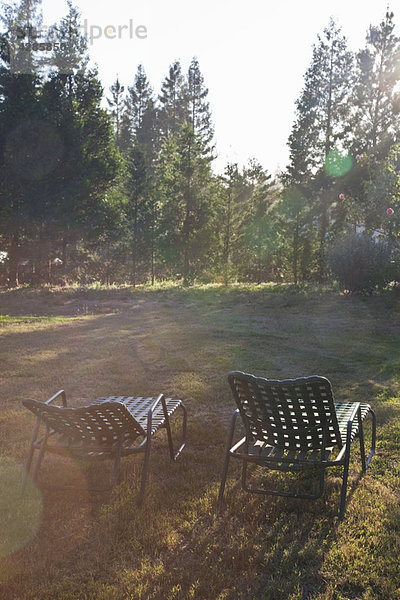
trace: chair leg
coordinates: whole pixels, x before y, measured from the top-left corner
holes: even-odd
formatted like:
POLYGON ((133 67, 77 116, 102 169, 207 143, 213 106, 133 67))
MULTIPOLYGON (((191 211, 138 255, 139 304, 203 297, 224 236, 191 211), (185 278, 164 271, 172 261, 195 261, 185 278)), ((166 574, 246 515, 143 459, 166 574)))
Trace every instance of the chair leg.
POLYGON ((226 451, 225 456, 221 480, 219 492, 217 504, 218 509, 219 509, 223 506, 224 492, 225 486, 229 463, 230 455, 229 451, 230 449, 230 445, 229 447, 226 451))
POLYGON ((22 482, 21 487, 20 495, 23 496, 30 471, 33 457, 35 449, 35 443, 39 432, 40 424, 40 419, 37 419, 34 427, 27 459, 26 461, 24 474, 22 482))
POLYGON ((372 419, 372 432, 371 449, 370 453, 366 461, 366 467, 367 469, 369 465, 373 456, 374 456, 376 447, 376 417, 375 412, 371 409, 370 408, 370 412, 372 419))
POLYGON ((151 447, 151 432, 148 436, 145 449, 145 455, 144 459, 143 466, 141 481, 141 485, 139 495, 137 502, 137 506, 141 506, 144 497, 145 489, 148 477, 149 463, 151 447))
POLYGON ((38 456, 35 464, 33 470, 32 476, 32 480, 37 483, 38 474, 43 458, 46 448, 49 435, 50 431, 48 427, 47 426, 46 432, 40 445, 38 456))
POLYGON ((371 408, 369 412, 370 412, 372 419, 371 449, 368 457, 366 460, 365 452, 364 437, 363 424, 361 420, 360 413, 358 417, 359 423, 359 427, 360 449, 361 455, 362 469, 363 473, 365 473, 370 463, 372 458, 375 453, 376 441, 376 416, 373 410, 371 408))
POLYGON ((182 421, 182 440, 179 448, 175 454, 174 450, 171 429, 167 408, 166 403, 164 398, 162 398, 162 403, 164 411, 165 419, 165 426, 167 433, 168 443, 170 456, 171 460, 176 460, 181 453, 184 448, 186 444, 187 417, 187 412, 186 407, 182 404, 179 405, 183 412, 182 421))
POLYGON ((236 421, 239 412, 240 411, 236 410, 233 415, 227 441, 224 462, 222 473, 221 480, 217 504, 217 508, 220 509, 223 503, 224 493, 225 486, 229 463, 230 455, 230 451, 232 444, 235 427, 236 421))
MULTIPOLYGON (((21 497, 23 496, 26 486, 27 481, 30 471, 34 453, 35 449, 36 449, 35 444, 40 425, 40 421, 38 420, 35 426, 34 432, 32 438, 31 444, 26 463, 24 476, 21 487, 21 497)), ((44 453, 46 449, 47 442, 50 431, 48 426, 39 447, 39 452, 35 464, 33 468, 32 477, 32 481, 36 483, 37 481, 38 473, 43 457, 44 453)))
POLYGON ((346 498, 349 468, 350 456, 350 440, 346 449, 344 462, 343 473, 340 504, 339 514, 338 516, 340 521, 343 518, 345 510, 346 498))
POLYGON ((364 441, 364 437, 363 424, 361 418, 361 413, 359 409, 358 414, 359 436, 360 448, 361 460, 362 468, 362 472, 365 473, 366 469, 365 447, 364 441))
POLYGON ((174 460, 175 452, 174 454, 173 442, 172 437, 170 424, 168 414, 165 420, 165 425, 167 433, 168 443, 170 456, 171 460, 174 460))
POLYGON ((32 461, 35 448, 34 448, 33 444, 31 444, 25 466, 23 478, 21 486, 20 494, 21 498, 24 494, 26 486, 27 481, 29 474, 32 461))
POLYGON ((181 408, 183 413, 182 418, 182 439, 181 444, 174 456, 173 455, 173 460, 176 460, 186 445, 187 423, 187 412, 186 407, 182 404, 181 403, 180 408, 181 408))

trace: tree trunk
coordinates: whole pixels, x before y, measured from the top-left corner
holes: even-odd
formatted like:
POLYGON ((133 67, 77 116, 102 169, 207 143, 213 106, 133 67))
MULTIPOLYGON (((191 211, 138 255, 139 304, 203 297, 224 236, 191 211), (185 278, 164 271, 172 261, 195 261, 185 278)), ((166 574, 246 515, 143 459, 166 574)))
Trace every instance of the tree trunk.
POLYGON ((189 228, 190 206, 190 193, 187 192, 186 201, 186 213, 184 225, 184 267, 183 271, 184 281, 184 285, 189 285, 189 273, 190 269, 189 256, 189 228))
POLYGON ((298 218, 296 222, 296 227, 294 232, 293 247, 293 273, 294 285, 298 285, 298 276, 299 242, 299 223, 298 218))
POLYGON ((12 236, 8 254, 9 258, 8 281, 8 285, 10 288, 18 286, 18 266, 20 257, 19 240, 19 235, 16 231, 12 236))
POLYGON ((224 283, 226 287, 229 282, 229 275, 230 253, 230 248, 231 226, 231 201, 232 191, 230 185, 229 189, 228 200, 227 214, 226 235, 224 254, 225 256, 225 270, 224 283))

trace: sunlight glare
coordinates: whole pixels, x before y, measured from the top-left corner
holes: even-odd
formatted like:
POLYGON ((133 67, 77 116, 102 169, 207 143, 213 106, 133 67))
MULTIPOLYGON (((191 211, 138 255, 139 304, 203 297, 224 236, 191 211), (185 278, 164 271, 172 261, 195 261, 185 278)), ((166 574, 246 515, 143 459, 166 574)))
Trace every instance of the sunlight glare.
POLYGON ((0 457, 0 486, 2 491, 0 501, 0 510, 2 517, 0 523, 0 557, 5 557, 22 548, 35 536, 41 524, 43 504, 40 490, 28 479, 23 498, 20 494, 22 480, 24 472, 24 467, 8 457, 0 457))
POLYGON ((352 156, 348 153, 343 153, 337 150, 332 150, 327 156, 325 162, 325 170, 328 175, 334 177, 340 177, 344 175, 351 169, 353 162, 352 156))

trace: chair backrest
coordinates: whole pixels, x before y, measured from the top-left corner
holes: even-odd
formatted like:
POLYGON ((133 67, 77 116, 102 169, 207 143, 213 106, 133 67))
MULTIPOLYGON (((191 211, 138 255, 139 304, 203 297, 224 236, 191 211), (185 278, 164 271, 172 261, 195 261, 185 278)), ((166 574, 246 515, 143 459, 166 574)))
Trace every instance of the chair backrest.
POLYGON ((100 404, 74 408, 51 405, 31 399, 24 399, 22 404, 53 430, 74 440, 90 445, 111 445, 121 439, 135 439, 139 436, 146 435, 145 431, 132 415, 124 404, 116 402, 105 402, 100 404))
POLYGON ((269 380, 240 372, 231 372, 228 377, 231 388, 246 429, 246 434, 258 441, 266 442, 275 447, 287 450, 308 450, 321 448, 325 429, 325 446, 335 445, 342 446, 342 442, 335 410, 333 393, 329 380, 323 377, 315 376, 284 380, 269 380))

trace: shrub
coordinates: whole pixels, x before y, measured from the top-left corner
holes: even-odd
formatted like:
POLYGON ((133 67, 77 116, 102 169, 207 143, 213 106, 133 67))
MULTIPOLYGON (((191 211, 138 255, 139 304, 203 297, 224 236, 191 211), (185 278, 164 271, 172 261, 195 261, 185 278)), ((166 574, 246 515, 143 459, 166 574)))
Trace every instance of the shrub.
POLYGON ((387 242, 373 239, 366 234, 355 234, 348 235, 337 242, 331 248, 328 254, 328 258, 331 269, 337 279, 341 289, 354 293, 371 293, 375 289, 383 289, 393 278, 393 270, 391 261, 392 255, 392 246, 387 242))

